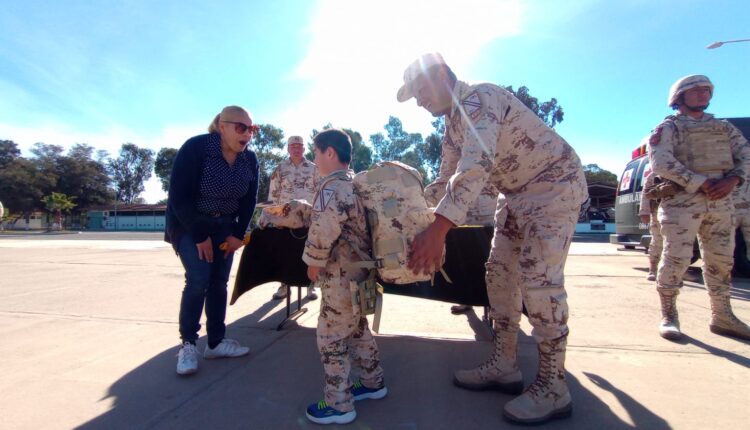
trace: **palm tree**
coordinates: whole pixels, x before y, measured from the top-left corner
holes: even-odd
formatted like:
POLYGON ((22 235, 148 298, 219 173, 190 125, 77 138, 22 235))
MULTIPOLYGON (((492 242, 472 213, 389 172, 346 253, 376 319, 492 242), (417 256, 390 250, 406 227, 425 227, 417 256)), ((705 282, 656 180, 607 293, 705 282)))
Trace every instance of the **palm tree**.
MULTIPOLYGON (((62 193, 52 192, 52 194, 44 197, 41 200, 44 204, 47 210, 55 215, 55 224, 57 225, 57 229, 62 230, 62 212, 68 212, 77 205, 72 201, 76 198, 62 193)), ((52 230, 52 226, 48 226, 48 230, 52 230)))

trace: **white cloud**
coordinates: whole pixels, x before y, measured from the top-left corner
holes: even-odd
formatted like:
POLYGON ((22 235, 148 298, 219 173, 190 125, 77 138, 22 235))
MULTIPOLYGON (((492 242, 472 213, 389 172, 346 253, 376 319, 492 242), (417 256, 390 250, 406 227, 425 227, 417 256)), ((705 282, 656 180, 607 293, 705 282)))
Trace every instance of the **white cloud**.
POLYGON ((461 78, 487 44, 499 38, 520 34, 524 12, 519 0, 479 0, 459 2, 442 0, 430 1, 399 1, 361 2, 341 0, 322 0, 318 5, 306 30, 310 41, 306 55, 288 79, 310 81, 310 88, 292 107, 274 117, 271 122, 281 124, 285 130, 310 130, 331 122, 336 126, 354 128, 365 136, 380 131, 390 115, 399 116, 408 131, 430 132, 432 119, 426 111, 417 108, 413 101, 402 104, 396 102, 395 95, 402 82, 403 72, 407 65, 421 54, 434 51, 441 52, 446 60, 461 78))

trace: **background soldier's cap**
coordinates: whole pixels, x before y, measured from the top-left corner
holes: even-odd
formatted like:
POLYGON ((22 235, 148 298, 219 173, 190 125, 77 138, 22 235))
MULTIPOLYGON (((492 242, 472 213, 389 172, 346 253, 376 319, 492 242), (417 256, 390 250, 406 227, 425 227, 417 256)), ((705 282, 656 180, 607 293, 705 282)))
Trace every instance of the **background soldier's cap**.
POLYGON ((411 64, 407 68, 404 73, 404 85, 398 90, 397 99, 400 102, 404 102, 415 96, 411 87, 411 85, 415 79, 425 72, 431 67, 437 65, 447 65, 440 53, 429 53, 421 56, 411 64))
POLYGON ((298 144, 303 145, 304 143, 304 139, 300 136, 290 136, 288 139, 288 145, 298 144))

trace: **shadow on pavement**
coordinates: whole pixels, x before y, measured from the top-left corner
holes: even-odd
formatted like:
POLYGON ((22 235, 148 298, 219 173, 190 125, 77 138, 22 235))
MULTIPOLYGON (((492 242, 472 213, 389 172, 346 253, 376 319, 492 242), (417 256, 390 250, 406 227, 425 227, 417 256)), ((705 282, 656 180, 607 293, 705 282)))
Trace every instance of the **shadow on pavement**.
MULTIPOLYGON (((307 405, 322 398, 323 375, 313 329, 297 326, 280 332, 251 326, 260 314, 260 310, 228 326, 228 335, 251 347, 250 356, 226 360, 201 360, 199 373, 188 377, 179 377, 174 370, 177 347, 170 348, 146 361, 111 385, 104 400, 112 402, 111 410, 78 427, 84 429, 180 428, 185 429, 229 429, 238 428, 266 429, 321 428, 305 420, 304 410, 307 405)), ((452 386, 452 374, 455 369, 472 367, 484 360, 492 348, 491 342, 423 338, 410 336, 377 336, 389 394, 384 400, 357 402, 358 419, 346 429, 446 429, 463 428, 480 429, 519 428, 501 419, 502 406, 513 397, 495 392, 472 392, 452 386)), ((585 387, 572 375, 567 375, 575 406, 572 418, 551 424, 560 429, 629 429, 634 428, 669 429, 667 423, 628 394, 619 390, 600 376, 586 374, 594 383, 616 396, 633 425, 618 417, 603 400, 585 387)), ((533 338, 522 334, 519 343, 519 360, 526 385, 532 381, 536 371, 537 353, 533 338)), ((201 349, 205 341, 203 337, 199 342, 201 349)))
MULTIPOLYGON (((611 393, 628 413, 634 424, 632 428, 651 429, 670 429, 671 427, 664 419, 654 414, 638 402, 630 395, 614 386, 606 379, 593 373, 583 372, 586 377, 600 388, 611 393)), ((606 408, 608 405, 602 405, 606 408)))
MULTIPOLYGON (((693 345, 698 347, 713 355, 724 358, 731 362, 746 368, 750 368, 750 358, 710 345, 683 333, 683 338, 673 342, 683 345, 693 345)), ((738 339, 734 339, 735 341, 749 345, 750 345, 749 341, 738 339)))

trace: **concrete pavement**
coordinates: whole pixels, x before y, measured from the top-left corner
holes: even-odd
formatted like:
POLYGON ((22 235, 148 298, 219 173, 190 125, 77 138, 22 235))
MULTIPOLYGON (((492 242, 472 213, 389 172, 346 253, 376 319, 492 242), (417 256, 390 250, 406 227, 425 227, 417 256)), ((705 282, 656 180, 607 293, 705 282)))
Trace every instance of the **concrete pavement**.
MULTIPOLYGON (((277 285, 263 285, 242 296, 227 312, 228 335, 251 347, 251 355, 239 359, 202 361, 197 375, 179 378, 174 371, 178 339, 176 318, 184 272, 169 246, 145 235, 134 240, 102 240, 79 234, 76 238, 0 237, 0 351, 4 370, 0 379, 1 429, 138 429, 145 428, 218 429, 285 429, 318 427, 304 419, 304 407, 322 397, 322 372, 314 337, 318 301, 308 304, 309 312, 280 332, 274 331, 284 312, 282 303, 269 300, 277 285)), ((573 418, 548 425, 565 429, 670 429, 740 428, 746 425, 750 375, 750 344, 709 333, 710 304, 698 273, 691 271, 678 303, 685 341, 673 344, 658 337, 658 301, 652 283, 645 281, 646 258, 642 253, 617 251, 611 244, 574 242, 566 270, 571 312, 567 369, 575 405, 573 418)), ((511 396, 463 391, 451 385, 452 370, 483 362, 491 346, 487 329, 481 322, 481 307, 466 315, 452 316, 447 303, 387 295, 378 343, 390 393, 384 400, 357 402, 358 419, 348 429, 391 429, 516 428, 500 418, 502 406, 511 396)), ((533 381, 536 368, 536 349, 527 323, 523 321, 519 355, 526 383, 533 381)), ((733 290, 735 313, 750 322, 750 283, 740 279, 733 290)))

